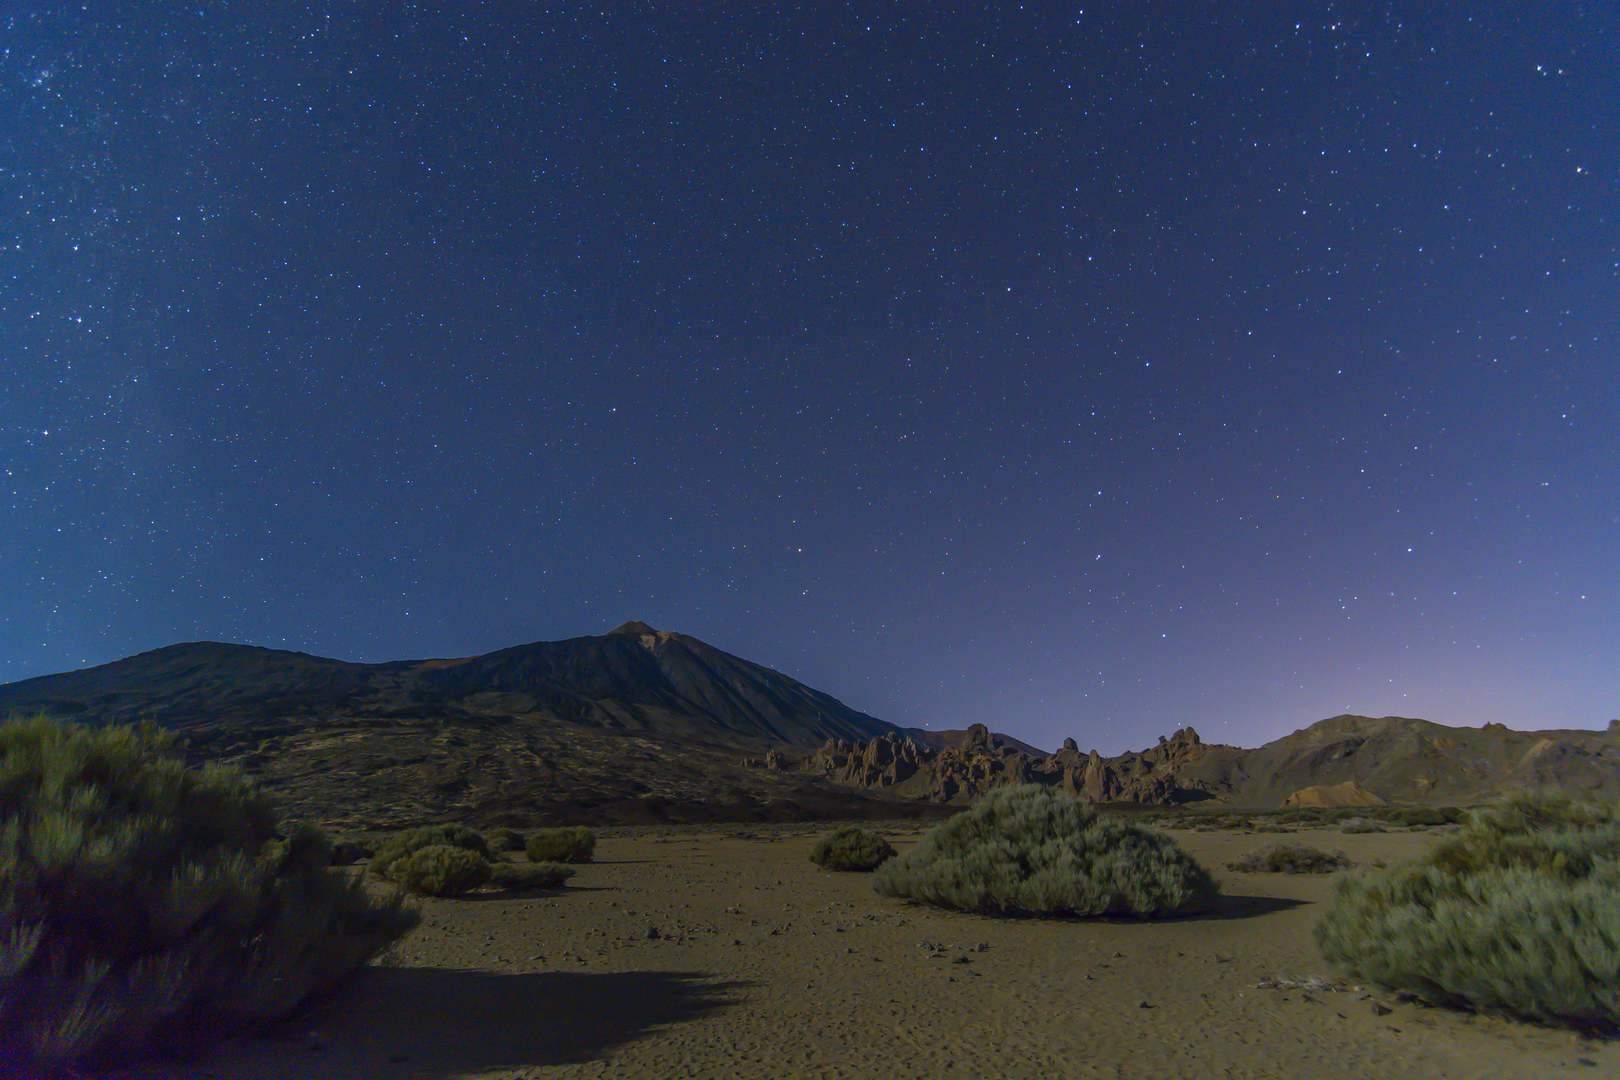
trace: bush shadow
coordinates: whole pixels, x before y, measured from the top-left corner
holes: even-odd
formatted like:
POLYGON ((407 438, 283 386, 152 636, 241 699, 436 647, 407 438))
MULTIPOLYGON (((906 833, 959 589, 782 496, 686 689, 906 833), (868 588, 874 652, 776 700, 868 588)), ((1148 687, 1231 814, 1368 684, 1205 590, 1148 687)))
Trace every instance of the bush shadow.
POLYGON ((1251 918, 1288 910, 1307 904, 1309 901, 1281 897, 1222 894, 1216 901, 1213 909, 1207 912, 1186 917, 1191 920, 1223 920, 1251 918))
POLYGON ((298 1025, 320 1031, 326 1043, 320 1057, 309 1064, 332 1080, 391 1075, 419 1078, 450 1078, 494 1070, 587 1063, 658 1028, 697 1019, 735 1003, 735 993, 749 984, 734 981, 717 982, 703 973, 648 971, 605 973, 563 972, 515 973, 415 967, 374 967, 363 972, 298 1025))

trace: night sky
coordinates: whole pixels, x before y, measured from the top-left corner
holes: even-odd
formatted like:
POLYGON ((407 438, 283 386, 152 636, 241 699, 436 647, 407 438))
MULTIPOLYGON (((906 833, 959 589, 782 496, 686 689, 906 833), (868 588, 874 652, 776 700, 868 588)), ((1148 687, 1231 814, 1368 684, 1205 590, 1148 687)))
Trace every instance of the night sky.
POLYGON ((9 4, 0 15, 0 682, 80 666, 187 639, 233 640, 365 660, 473 653, 645 619, 770 665, 896 723, 944 727, 979 721, 1050 747, 1066 734, 1113 753, 1192 722, 1207 739, 1252 745, 1343 710, 1517 726, 1601 726, 1620 709, 1620 5, 1450 5, 1451 14, 1398 17, 1387 4, 1218 14, 1232 5, 1002 5, 973 16, 884 8, 482 6, 446 13, 409 5, 9 4))

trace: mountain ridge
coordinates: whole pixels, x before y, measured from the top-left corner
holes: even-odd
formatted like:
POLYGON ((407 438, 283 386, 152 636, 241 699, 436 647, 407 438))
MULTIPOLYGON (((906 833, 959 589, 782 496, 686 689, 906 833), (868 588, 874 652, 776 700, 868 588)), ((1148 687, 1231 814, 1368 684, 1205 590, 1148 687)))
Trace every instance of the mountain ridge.
POLYGON ((1560 729, 1517 731, 1495 723, 1475 728, 1448 726, 1416 718, 1339 714, 1252 749, 1203 742, 1190 726, 1151 747, 1106 758, 1094 750, 1083 754, 1072 737, 1054 754, 1027 755, 976 724, 961 744, 936 748, 887 733, 865 741, 831 740, 790 767, 862 790, 889 790, 904 797, 949 803, 969 800, 995 787, 1030 782, 1054 785, 1086 801, 1174 804, 1211 800, 1257 808, 1336 798, 1393 802, 1463 804, 1481 801, 1511 790, 1554 788, 1589 796, 1620 797, 1620 730, 1560 729))
POLYGON ((0 685, 0 715, 40 711, 97 723, 153 721, 183 734, 194 759, 241 763, 296 812, 315 819, 408 824, 430 819, 635 821, 890 815, 961 802, 1002 783, 1048 782, 1089 801, 1164 804, 1210 800, 1262 807, 1356 791, 1394 802, 1470 802, 1511 787, 1554 786, 1587 793, 1620 793, 1620 730, 1463 728, 1403 717, 1334 716, 1252 749, 1205 743, 1188 727, 1146 749, 1105 757, 1068 739, 1052 754, 978 724, 961 731, 904 728, 873 717, 788 676, 690 637, 633 619, 604 634, 522 644, 473 656, 364 663, 239 643, 181 642, 97 666, 0 685))
POLYGON ((231 718, 312 704, 395 712, 412 706, 445 709, 492 703, 488 695, 504 695, 501 706, 514 713, 555 713, 559 720, 616 728, 678 732, 682 735, 812 745, 828 737, 865 737, 898 729, 781 673, 686 636, 632 620, 605 634, 527 643, 473 656, 364 663, 244 644, 205 641, 177 643, 85 669, 0 685, 0 712, 38 710, 84 715, 110 722, 149 719, 187 732, 231 718))

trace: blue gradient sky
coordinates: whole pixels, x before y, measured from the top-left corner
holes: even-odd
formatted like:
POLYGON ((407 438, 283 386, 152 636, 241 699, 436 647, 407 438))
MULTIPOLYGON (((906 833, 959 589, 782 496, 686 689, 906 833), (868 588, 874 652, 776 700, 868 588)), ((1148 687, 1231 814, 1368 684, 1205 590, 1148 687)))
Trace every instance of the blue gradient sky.
POLYGON ((222 8, 21 5, 0 27, 0 681, 100 662, 181 639, 220 638, 366 660, 471 653, 645 619, 767 663, 896 723, 957 727, 977 720, 1049 747, 1068 734, 1112 753, 1192 722, 1207 739, 1255 744, 1341 710, 1526 726, 1600 726, 1620 710, 1620 10, 1610 4, 1466 7, 1403 21, 1371 6, 1218 14, 1215 7, 1105 11, 1039 4, 964 17, 854 9, 460 10, 456 14, 285 4, 222 8))

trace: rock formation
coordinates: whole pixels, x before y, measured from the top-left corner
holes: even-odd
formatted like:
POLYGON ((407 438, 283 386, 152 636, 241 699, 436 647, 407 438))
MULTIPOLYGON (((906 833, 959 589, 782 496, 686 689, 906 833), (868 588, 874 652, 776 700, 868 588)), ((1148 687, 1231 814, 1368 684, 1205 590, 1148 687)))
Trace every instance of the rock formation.
POLYGON ((1200 760, 1208 750, 1191 728, 1183 729, 1150 750, 1105 760, 1096 750, 1084 755, 1071 737, 1055 755, 1029 755, 1009 745, 981 724, 974 724, 958 744, 941 748, 924 745, 909 737, 888 733, 866 741, 830 740, 804 761, 805 770, 834 782, 861 788, 893 788, 897 794, 943 802, 966 801, 997 787, 1029 783, 1057 786, 1084 801, 1171 804, 1211 797, 1206 784, 1180 775, 1182 767, 1200 760))

